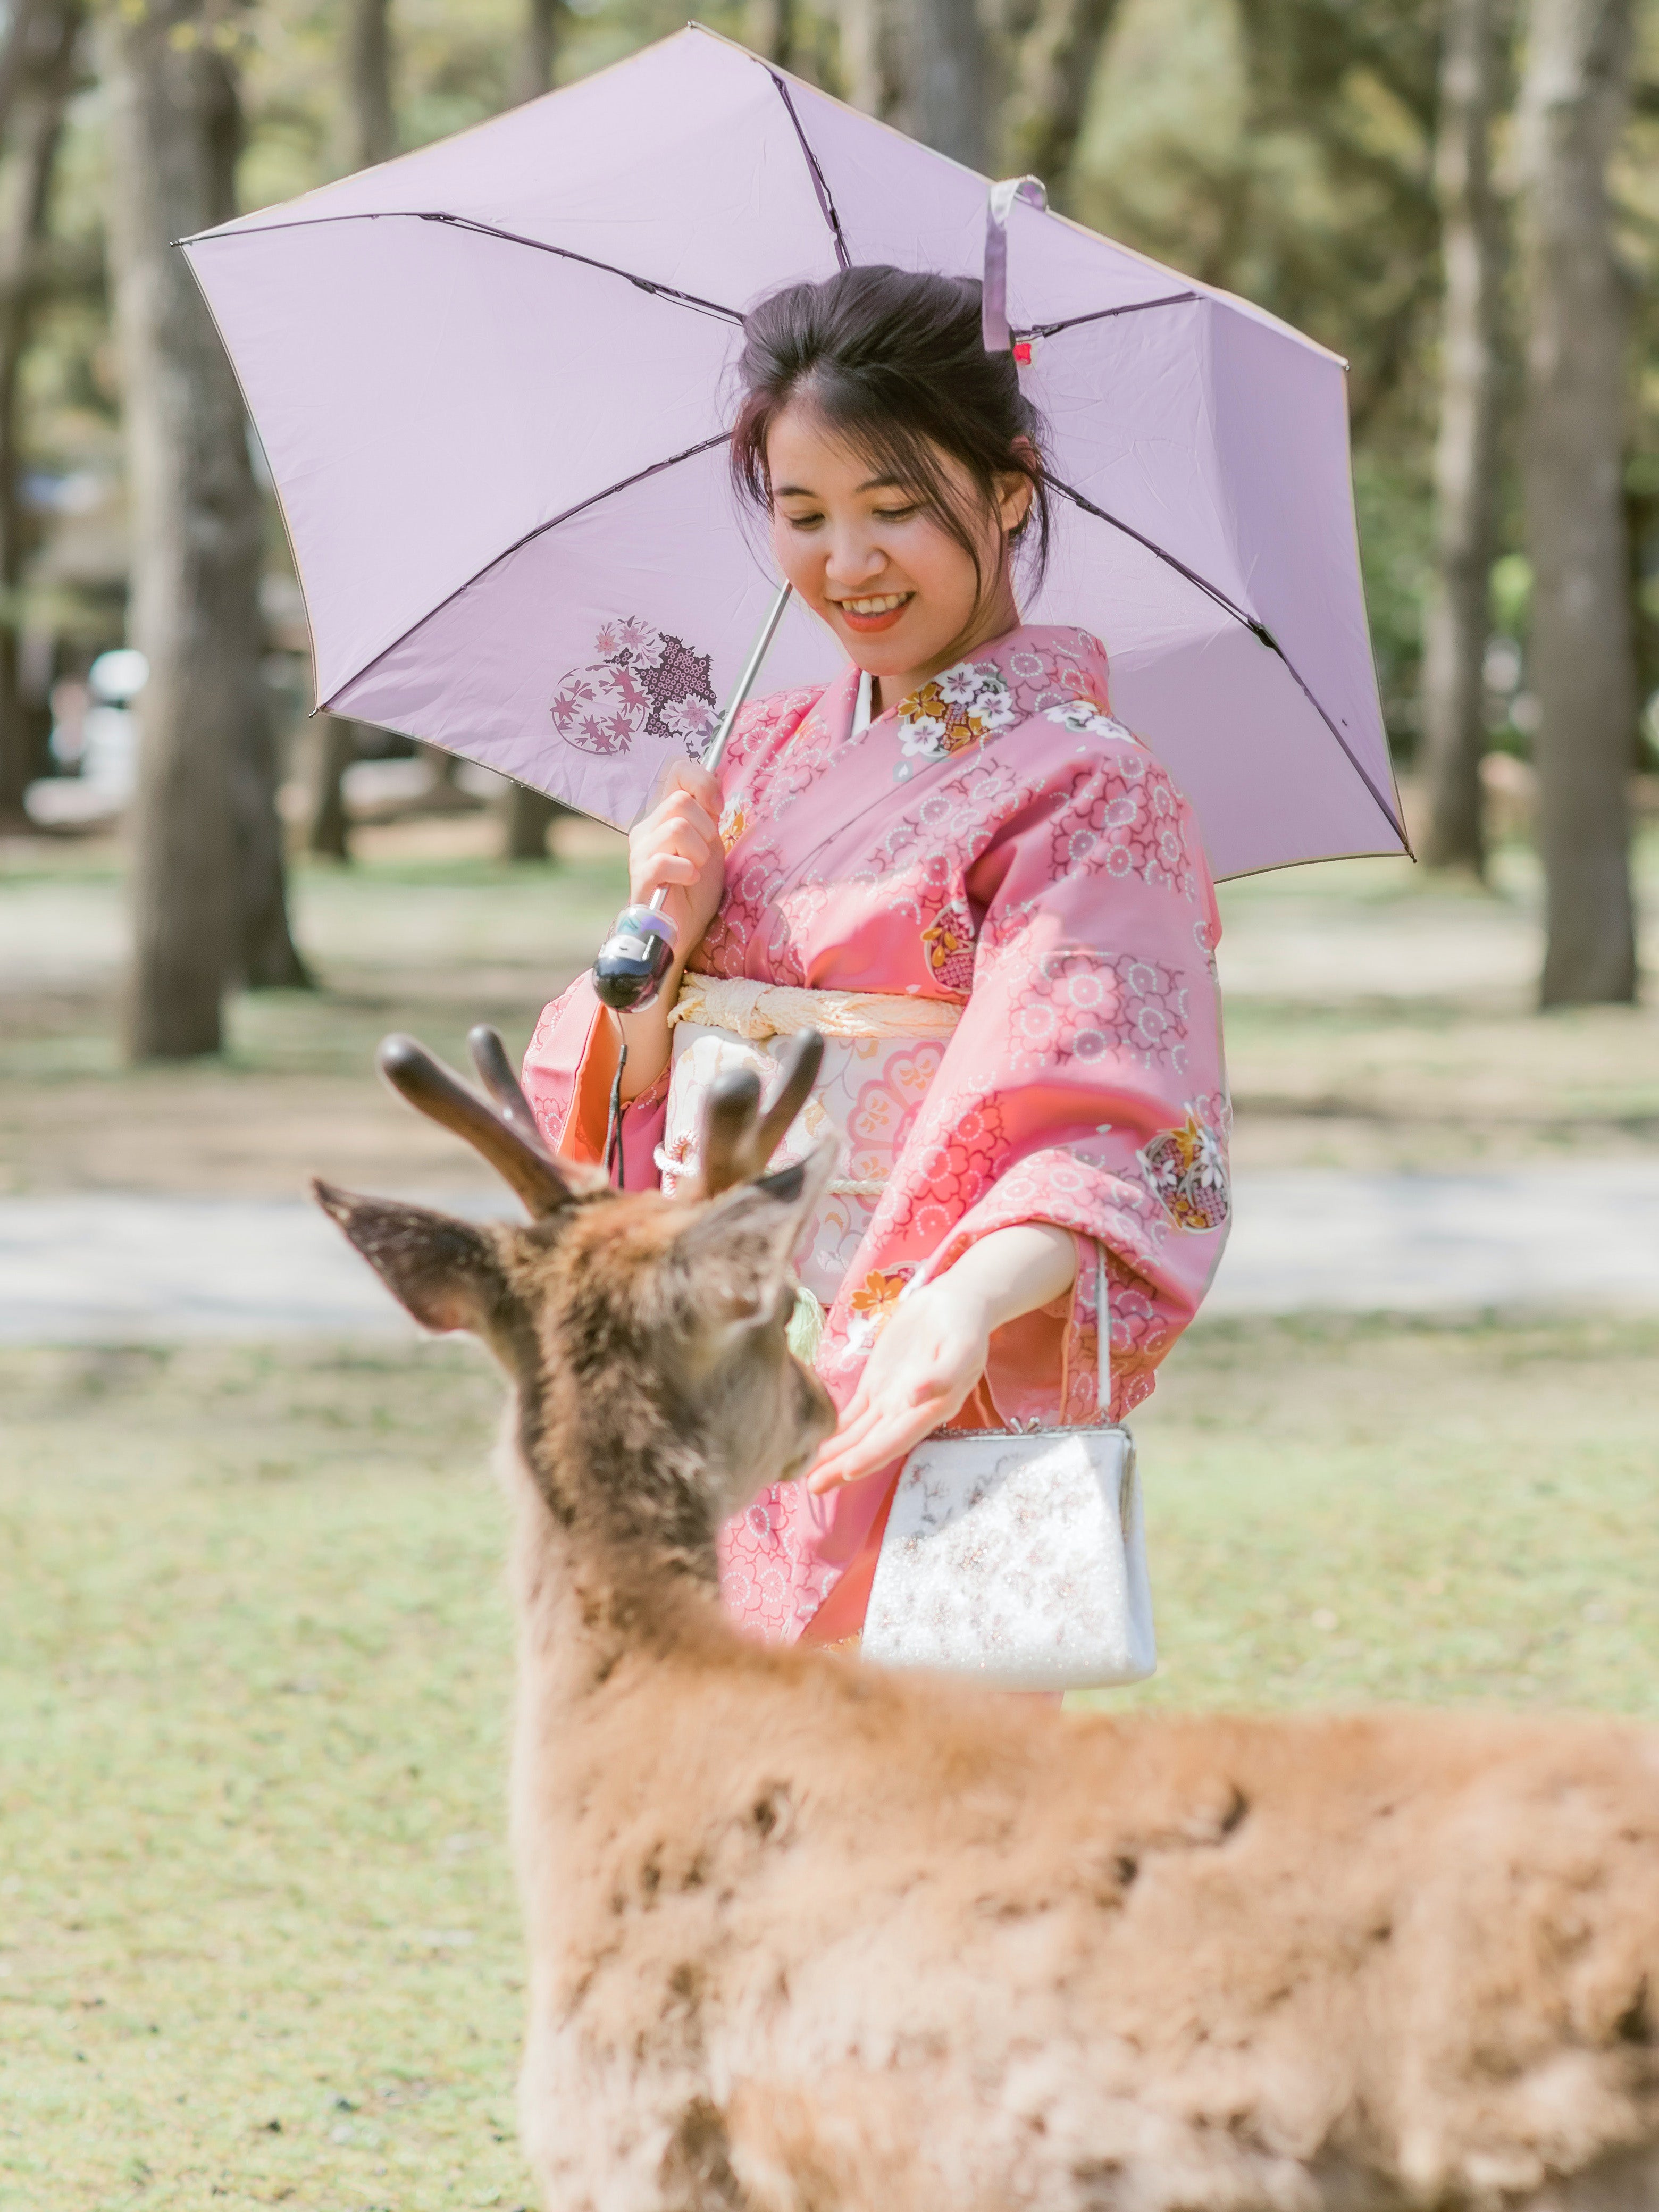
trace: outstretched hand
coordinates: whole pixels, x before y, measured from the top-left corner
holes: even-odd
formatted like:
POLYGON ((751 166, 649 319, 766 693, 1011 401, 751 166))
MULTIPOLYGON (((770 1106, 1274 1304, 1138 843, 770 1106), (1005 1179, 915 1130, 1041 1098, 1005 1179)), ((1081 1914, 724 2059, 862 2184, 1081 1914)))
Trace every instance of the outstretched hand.
POLYGON ((816 1495, 877 1474, 956 1416, 985 1371, 992 1333, 1004 1324, 1063 1295, 1076 1277, 1076 1246, 1071 1231, 1042 1222, 1023 1222, 999 1229, 979 1239, 951 1267, 898 1302, 870 1355, 859 1383, 836 1431, 805 1475, 808 1486, 816 1495))
POLYGON ((967 1285, 953 1286, 949 1273, 898 1303, 874 1347, 836 1431, 825 1445, 806 1476, 809 1490, 817 1494, 878 1473, 956 1415, 984 1371, 992 1322, 983 1299, 967 1285))

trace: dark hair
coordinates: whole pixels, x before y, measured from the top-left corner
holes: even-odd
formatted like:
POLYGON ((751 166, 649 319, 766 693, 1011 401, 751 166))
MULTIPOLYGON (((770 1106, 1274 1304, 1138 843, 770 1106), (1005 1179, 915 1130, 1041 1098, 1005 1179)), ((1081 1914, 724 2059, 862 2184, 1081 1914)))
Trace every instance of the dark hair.
POLYGON ((739 368, 744 396, 731 441, 731 469, 739 495, 763 511, 772 504, 765 446, 771 422, 798 396, 885 473, 914 488, 925 507, 974 562, 980 599, 985 592, 972 514, 938 465, 938 451, 951 455, 968 471, 986 510, 994 508, 998 475, 1023 474, 1033 487, 1028 515, 1009 538, 1027 558, 1030 580, 1040 582, 1048 555, 1052 520, 1042 465, 1045 425, 1021 390, 1012 352, 988 353, 982 334, 980 282, 869 265, 852 268, 821 283, 791 285, 764 300, 748 313, 739 368))

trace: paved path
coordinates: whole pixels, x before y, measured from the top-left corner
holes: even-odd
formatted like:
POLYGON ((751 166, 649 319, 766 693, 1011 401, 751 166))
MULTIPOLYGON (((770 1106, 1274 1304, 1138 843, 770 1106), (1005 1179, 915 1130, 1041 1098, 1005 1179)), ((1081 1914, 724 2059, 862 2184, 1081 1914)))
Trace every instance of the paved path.
MULTIPOLYGON (((1334 1170, 1262 1171, 1238 1181, 1235 1233, 1206 1311, 1212 1315, 1331 1310, 1458 1311, 1492 1306, 1570 1310, 1591 1305, 1659 1313, 1659 1162, 1575 1163, 1479 1175, 1358 1175, 1334 1170)), ((0 1342, 165 1342, 193 1337, 252 1340, 289 1334, 409 1336, 410 1324, 326 1220, 301 1203, 82 1195, 0 1200, 0 1342)))

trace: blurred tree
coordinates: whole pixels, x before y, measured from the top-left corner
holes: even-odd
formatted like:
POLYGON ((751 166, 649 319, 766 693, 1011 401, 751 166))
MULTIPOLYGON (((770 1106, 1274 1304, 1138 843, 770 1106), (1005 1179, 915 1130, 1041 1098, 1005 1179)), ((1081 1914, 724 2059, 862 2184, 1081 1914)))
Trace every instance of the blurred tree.
POLYGON ((392 60, 389 0, 343 0, 341 35, 345 92, 345 125, 348 173, 388 159, 395 150, 395 124, 391 82, 392 60))
POLYGON ((127 1012, 127 1048, 136 1059, 182 1057, 220 1049, 223 987, 239 969, 262 981, 302 975, 288 936, 270 780, 270 725, 262 679, 262 516, 240 392, 184 258, 172 243, 227 216, 240 119, 228 40, 216 36, 202 0, 153 0, 144 9, 112 11, 101 23, 110 153, 108 240, 121 352, 133 546, 130 635, 149 661, 132 830, 133 975, 127 1012))
POLYGON ((990 74, 985 33, 976 0, 907 0, 904 40, 908 51, 908 126, 923 143, 978 171, 988 170, 993 135, 990 74))
POLYGON ((1002 125, 1003 168, 1010 174, 1033 174, 1043 180, 1055 205, 1066 204, 1073 157, 1094 82, 1100 53, 1118 11, 1119 0, 1039 0, 1029 21, 1016 22, 1002 125))
POLYGON ((19 378, 47 276, 49 198, 66 106, 78 74, 77 53, 85 11, 81 0, 15 0, 0 48, 0 144, 6 155, 0 170, 0 823, 24 826, 23 794, 33 769, 34 730, 19 683, 19 609, 27 533, 22 502, 19 378))
POLYGON ((1432 568, 1431 457, 1435 416, 1432 343, 1437 304, 1438 216, 1432 182, 1440 0, 1121 0, 1107 34, 1065 194, 1067 211, 1111 236, 1266 307, 1348 360, 1356 494, 1372 633, 1389 734, 1408 750, 1418 729, 1423 600, 1432 568))
POLYGON ((751 49, 784 70, 796 69, 797 0, 749 0, 744 30, 745 40, 751 49))
MULTIPOLYGON (((396 125, 392 86, 392 48, 389 0, 345 0, 339 18, 340 81, 343 93, 337 131, 340 174, 351 174, 389 159, 396 150, 396 125)), ((315 855, 344 860, 349 858, 349 821, 343 781, 359 750, 359 726, 346 717, 319 715, 313 739, 314 774, 307 848, 315 855)), ((538 0, 532 0, 530 46, 538 19, 552 15, 538 0)))
POLYGON ((1535 743, 1540 842, 1547 887, 1547 940, 1540 994, 1543 1005, 1629 1000, 1636 994, 1635 931, 1629 865, 1629 793, 1636 708, 1626 536, 1621 485, 1626 414, 1626 288, 1614 253, 1607 171, 1626 116, 1632 43, 1632 0, 1532 0, 1520 122, 1527 237, 1527 389, 1523 471, 1534 584, 1530 623, 1531 677, 1541 714, 1535 743))
MULTIPOLYGON (((530 787, 512 780, 508 784, 502 805, 505 856, 508 860, 545 860, 552 857, 548 838, 554 821, 567 809, 530 787)), ((560 40, 568 12, 564 0, 529 0, 521 57, 520 98, 532 98, 553 88, 560 40)), ((775 40, 785 50, 770 55, 783 66, 789 66, 788 27, 792 20, 789 0, 776 0, 775 40)), ((771 50, 757 39, 758 51, 771 50)))
POLYGON ((1443 273, 1439 427, 1435 458, 1437 529, 1436 583, 1425 623, 1423 681, 1424 761, 1431 809, 1424 857, 1431 864, 1485 869, 1480 762, 1486 742, 1484 665, 1489 628, 1489 573, 1494 553, 1498 496, 1498 440, 1501 386, 1500 325, 1506 258, 1504 214, 1492 176, 1492 131, 1501 94, 1499 0, 1445 0, 1436 161, 1443 273))
POLYGON ((510 782, 504 801, 505 856, 509 860, 544 860, 554 858, 548 838, 556 821, 573 810, 517 781, 510 782))
POLYGON ((538 96, 552 88, 555 82, 559 53, 568 13, 565 0, 527 0, 519 57, 517 95, 520 101, 538 96))
POLYGON ((1342 351, 1351 361, 1350 415, 1358 430, 1393 398, 1413 361, 1435 292, 1440 219, 1431 181, 1442 0, 1239 0, 1249 89, 1249 128, 1257 143, 1244 233, 1236 240, 1238 264, 1250 280, 1238 289, 1342 351), (1322 210, 1285 188, 1295 169, 1311 170, 1326 200, 1322 210))
POLYGON ((863 112, 902 128, 906 127, 910 100, 905 23, 897 0, 841 0, 841 70, 849 101, 863 112))

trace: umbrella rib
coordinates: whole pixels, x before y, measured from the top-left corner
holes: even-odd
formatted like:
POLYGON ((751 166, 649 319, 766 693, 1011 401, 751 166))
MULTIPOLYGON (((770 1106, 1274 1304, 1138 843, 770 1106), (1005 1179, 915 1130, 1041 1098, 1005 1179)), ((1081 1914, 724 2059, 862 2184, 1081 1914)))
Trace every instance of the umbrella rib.
POLYGON ((784 103, 810 171, 819 205, 831 232, 840 268, 846 271, 852 264, 840 218, 818 160, 805 135, 785 79, 775 70, 767 71, 784 103))
POLYGON ((1054 476, 1045 479, 1077 507, 1130 538, 1182 576, 1250 632, 1279 659, 1326 725, 1360 780, 1410 855, 1414 858, 1403 824, 1331 715, 1324 708, 1267 627, 1242 610, 1214 585, 1143 533, 1097 505, 1054 476))
MULTIPOLYGON (((742 313, 571 250, 447 211, 412 210, 367 210, 260 225, 256 230, 235 234, 240 237, 258 236, 280 230, 384 219, 410 220, 441 225, 510 242, 619 277, 647 294, 713 316, 742 328, 744 319, 742 313)), ((214 241, 214 233, 180 241, 188 246, 214 241)))
POLYGON ((317 706, 316 713, 331 711, 348 687, 357 683, 408 639, 497 567, 538 538, 613 495, 702 453, 729 441, 732 433, 726 431, 652 464, 592 495, 526 533, 476 571, 368 660, 317 706))
POLYGON ((1127 303, 1051 323, 1014 331, 1012 335, 1018 339, 1047 338, 1076 327, 1099 320, 1160 307, 1198 301, 1203 295, 1191 289, 1150 300, 1127 303))

